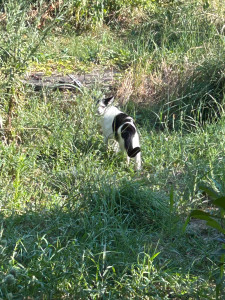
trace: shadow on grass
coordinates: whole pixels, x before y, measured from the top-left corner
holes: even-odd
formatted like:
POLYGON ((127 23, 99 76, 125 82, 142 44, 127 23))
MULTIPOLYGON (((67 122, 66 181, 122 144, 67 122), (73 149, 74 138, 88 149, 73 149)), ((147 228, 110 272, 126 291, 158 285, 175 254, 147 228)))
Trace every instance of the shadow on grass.
MULTIPOLYGON (((121 297, 132 297, 137 294, 140 298, 147 295, 151 297, 163 297, 172 293, 180 294, 185 289, 188 296, 195 296, 202 293, 208 284, 203 278, 200 285, 197 277, 189 281, 188 272, 197 254, 202 263, 207 254, 201 252, 205 244, 200 246, 201 237, 185 235, 181 232, 180 221, 175 212, 170 211, 167 198, 144 187, 140 184, 124 180, 117 184, 97 183, 72 200, 65 202, 55 209, 36 212, 28 211, 20 214, 15 212, 8 216, 0 215, 2 227, 0 243, 1 267, 0 275, 2 283, 0 290, 1 297, 7 299, 12 295, 17 299, 31 297, 37 299, 58 299, 62 297, 77 299, 110 299, 121 297), (196 254, 192 257, 183 258, 189 250, 194 239, 196 254), (174 275, 182 267, 183 271, 174 279, 174 275), (193 290, 193 285, 198 287, 198 292, 193 290)), ((193 273, 202 274, 198 269, 193 269, 193 273)), ((211 293, 210 287, 206 292, 211 293)))

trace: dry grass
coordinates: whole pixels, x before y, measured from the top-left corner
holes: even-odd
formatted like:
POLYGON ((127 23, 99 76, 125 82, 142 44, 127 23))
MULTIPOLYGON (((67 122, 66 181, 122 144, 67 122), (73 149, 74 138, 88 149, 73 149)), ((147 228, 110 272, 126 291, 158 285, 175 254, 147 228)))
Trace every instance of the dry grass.
POLYGON ((175 97, 179 97, 183 86, 183 83, 188 80, 193 73, 193 68, 187 65, 182 71, 175 66, 169 64, 164 60, 158 67, 157 71, 150 73, 142 69, 141 66, 136 67, 132 67, 128 70, 125 73, 118 88, 117 93, 118 98, 121 100, 122 104, 126 104, 130 99, 136 103, 141 103, 145 105, 152 105, 159 104, 168 100, 175 97))

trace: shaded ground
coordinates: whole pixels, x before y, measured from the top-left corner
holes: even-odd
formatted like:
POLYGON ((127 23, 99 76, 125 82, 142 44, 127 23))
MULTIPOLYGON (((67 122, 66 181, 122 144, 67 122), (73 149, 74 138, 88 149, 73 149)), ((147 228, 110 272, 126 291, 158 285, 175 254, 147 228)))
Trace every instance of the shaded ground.
POLYGON ((62 89, 68 89, 73 90, 78 88, 82 86, 89 87, 93 85, 97 85, 105 89, 114 90, 117 81, 120 76, 121 78, 121 73, 112 68, 104 70, 96 69, 90 73, 86 74, 87 73, 80 74, 66 75, 54 74, 50 76, 46 76, 43 72, 39 72, 30 74, 24 81, 24 83, 31 85, 36 89, 34 90, 39 90, 43 88, 62 89))

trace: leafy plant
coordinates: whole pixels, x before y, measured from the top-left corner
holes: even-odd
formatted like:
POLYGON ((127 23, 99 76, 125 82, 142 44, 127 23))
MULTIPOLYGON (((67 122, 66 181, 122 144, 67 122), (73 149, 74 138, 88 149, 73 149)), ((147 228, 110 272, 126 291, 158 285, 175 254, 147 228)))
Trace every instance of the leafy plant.
MULTIPOLYGON (((219 232, 225 237, 225 197, 224 182, 220 182, 213 180, 214 184, 217 188, 204 183, 204 182, 199 184, 199 189, 200 189, 207 194, 210 200, 210 204, 216 207, 220 210, 212 213, 206 212, 202 210, 193 210, 189 215, 186 221, 185 226, 186 227, 191 218, 199 219, 206 221, 207 226, 217 230, 219 232)), ((220 261, 219 266, 220 271, 216 280, 216 299, 219 299, 219 296, 222 295, 222 291, 224 287, 224 275, 225 253, 225 238, 221 239, 222 243, 222 248, 217 251, 217 255, 220 257, 220 261)))

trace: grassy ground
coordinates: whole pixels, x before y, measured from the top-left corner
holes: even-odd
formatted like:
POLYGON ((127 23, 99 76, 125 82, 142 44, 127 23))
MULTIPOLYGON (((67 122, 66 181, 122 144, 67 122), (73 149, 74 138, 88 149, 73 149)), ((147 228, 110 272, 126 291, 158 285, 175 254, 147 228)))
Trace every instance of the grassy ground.
POLYGON ((223 110, 224 98, 224 45, 223 8, 218 1, 206 2, 195 1, 182 2, 182 9, 176 4, 146 6, 142 5, 136 9, 132 8, 127 16, 123 9, 110 21, 106 18, 91 28, 89 24, 67 22, 63 17, 50 35, 44 36, 45 27, 38 31, 33 30, 40 42, 37 48, 34 34, 30 36, 28 28, 21 22, 16 35, 12 29, 22 10, 17 11, 10 8, 14 14, 8 29, 3 22, 0 27, 5 38, 1 42, 1 52, 8 44, 18 50, 13 58, 4 50, 1 54, 1 115, 3 119, 2 141, 0 152, 0 298, 6 299, 219 299, 224 297, 224 285, 219 285, 220 293, 216 289, 221 273, 217 251, 221 246, 222 235, 206 226, 204 221, 192 220, 184 232, 183 227, 188 214, 193 208, 214 212, 210 199, 200 187, 200 183, 205 182, 225 195, 224 178, 225 119, 223 110), (127 168, 124 157, 106 150, 102 137, 97 128, 97 121, 95 100, 111 93, 109 89, 101 89, 98 84, 75 94, 64 92, 45 90, 38 92, 20 82, 26 72, 42 71, 48 74, 55 72, 64 74, 89 71, 95 69, 114 68, 122 74, 115 87, 118 101, 135 119, 140 132, 143 162, 143 171, 136 173, 132 165, 127 168), (33 46, 34 51, 24 59, 33 46))

